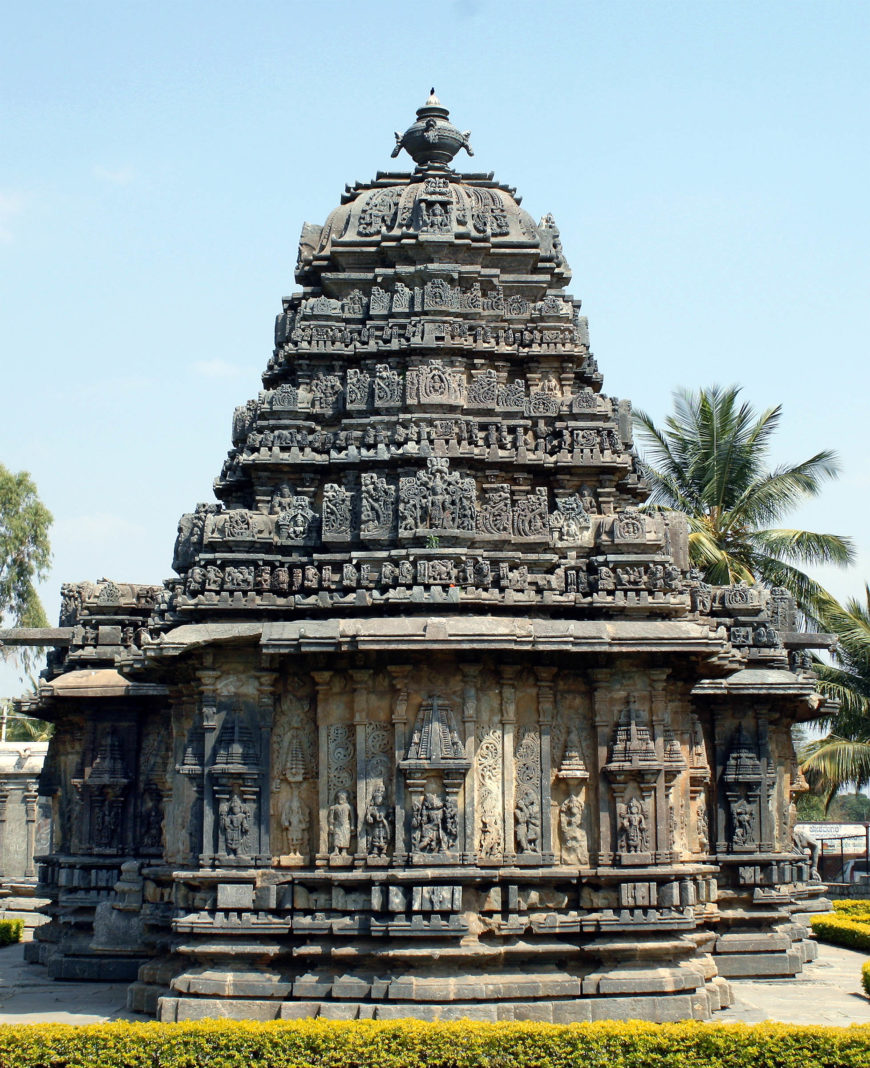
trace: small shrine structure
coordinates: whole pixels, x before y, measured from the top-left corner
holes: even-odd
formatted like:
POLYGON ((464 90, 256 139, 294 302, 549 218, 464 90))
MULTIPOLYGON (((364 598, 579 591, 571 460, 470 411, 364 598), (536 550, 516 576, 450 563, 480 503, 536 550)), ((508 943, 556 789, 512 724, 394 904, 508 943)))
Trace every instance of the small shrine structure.
POLYGON ((305 1016, 573 1021, 604 1018, 703 1019, 729 1002, 730 977, 795 975, 814 950, 801 919, 822 891, 793 842, 794 796, 805 787, 794 758, 791 726, 820 713, 807 651, 826 639, 800 631, 788 592, 752 587, 711 588, 690 565, 685 518, 645 511, 628 401, 606 396, 553 215, 534 221, 513 189, 484 172, 458 173, 453 161, 470 143, 433 94, 395 145, 415 166, 348 187, 325 224, 302 227, 294 294, 284 299, 261 389, 232 416, 232 444, 208 502, 180 518, 171 579, 158 586, 105 581, 64 586, 60 627, 42 636, 56 647, 30 711, 56 724, 40 788, 53 802, 53 850, 40 858, 40 893, 51 898, 50 919, 27 950, 53 977, 129 979, 130 1006, 168 1020, 305 1016))

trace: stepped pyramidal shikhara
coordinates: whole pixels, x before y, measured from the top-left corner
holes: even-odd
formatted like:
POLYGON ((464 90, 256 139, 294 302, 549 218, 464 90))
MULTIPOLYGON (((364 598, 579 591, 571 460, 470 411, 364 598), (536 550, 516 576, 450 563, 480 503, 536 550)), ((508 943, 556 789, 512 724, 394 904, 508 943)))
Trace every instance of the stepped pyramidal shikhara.
POLYGON ((130 1006, 171 1021, 212 1016, 530 1019, 563 1022, 614 1017, 703 1019, 730 1001, 729 978, 795 975, 814 950, 800 917, 818 907, 822 888, 793 837, 795 794, 806 788, 795 760, 790 728, 820 711, 807 651, 826 639, 799 631, 793 600, 783 589, 709 586, 690 566, 685 517, 642 510, 647 492, 633 447, 630 403, 606 396, 553 216, 535 222, 513 190, 486 173, 454 171, 454 156, 471 145, 433 93, 396 145, 416 166, 349 187, 324 225, 303 226, 296 269, 297 292, 284 299, 260 392, 234 412, 231 447, 214 486, 216 502, 198 505, 179 522, 171 579, 157 586, 105 581, 64 586, 61 626, 41 636, 56 647, 29 711, 57 724, 40 787, 53 803, 53 848, 38 863, 52 918, 27 950, 53 977, 129 979, 130 1006))

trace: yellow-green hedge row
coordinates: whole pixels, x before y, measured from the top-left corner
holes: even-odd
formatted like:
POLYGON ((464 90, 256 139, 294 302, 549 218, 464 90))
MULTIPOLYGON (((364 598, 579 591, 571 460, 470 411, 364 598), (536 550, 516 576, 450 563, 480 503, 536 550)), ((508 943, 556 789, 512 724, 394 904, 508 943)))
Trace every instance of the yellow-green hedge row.
POLYGON ((60 1025, 0 1026, 0 1068, 253 1068, 525 1068, 812 1068, 870 1068, 870 1025, 845 1028, 805 1027, 776 1024, 719 1026, 693 1022, 660 1025, 634 1022, 568 1025, 445 1023, 355 1021, 351 1023, 314 1020, 270 1023, 211 1021, 182 1024, 117 1023, 79 1027, 60 1025))
POLYGON ((22 918, 0 919, 0 946, 5 946, 20 941, 24 928, 24 922, 22 918))
POLYGON ((832 902, 832 907, 838 915, 842 915, 859 922, 870 924, 870 901, 864 900, 847 900, 839 899, 832 902))
POLYGON ((863 923, 851 917, 839 913, 816 916, 811 919, 811 925, 816 937, 822 941, 838 944, 859 951, 870 952, 870 923, 863 923))
POLYGON ((867 961, 862 967, 861 979, 863 988, 866 994, 870 997, 870 961, 867 961))

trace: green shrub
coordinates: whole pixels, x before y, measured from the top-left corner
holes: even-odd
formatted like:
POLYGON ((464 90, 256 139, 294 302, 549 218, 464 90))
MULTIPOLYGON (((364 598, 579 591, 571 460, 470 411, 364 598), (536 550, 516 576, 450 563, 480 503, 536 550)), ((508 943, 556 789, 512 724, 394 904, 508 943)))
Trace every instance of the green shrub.
POLYGON ((862 967, 861 979, 863 988, 866 994, 870 997, 870 961, 867 961, 862 967))
POLYGON ((849 948, 861 951, 870 952, 870 924, 860 922, 850 917, 835 913, 812 917, 811 922, 812 929, 817 938, 822 941, 837 944, 849 948))
POLYGON ((309 1020, 267 1023, 212 1021, 178 1024, 113 1023, 80 1027, 64 1025, 0 1026, 0 1068, 252 1068, 304 1068, 419 1068, 673 1068, 870 1068, 870 1027, 833 1028, 772 1024, 719 1026, 696 1022, 664 1024, 606 1022, 580 1025, 444 1023, 309 1020))
POLYGON ((832 906, 837 914, 850 918, 859 922, 870 924, 870 901, 864 900, 844 900, 840 899, 832 902, 832 906))
POLYGON ((24 928, 24 921, 20 918, 13 918, 0 920, 0 946, 5 946, 10 944, 20 942, 24 928))

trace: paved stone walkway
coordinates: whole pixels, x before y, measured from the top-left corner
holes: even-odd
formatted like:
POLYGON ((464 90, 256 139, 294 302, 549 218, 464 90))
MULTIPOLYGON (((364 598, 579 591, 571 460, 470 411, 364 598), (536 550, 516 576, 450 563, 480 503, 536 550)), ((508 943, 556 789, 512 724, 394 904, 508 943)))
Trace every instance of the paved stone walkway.
MULTIPOLYGON (((742 980, 731 983, 736 996, 735 1006, 715 1014, 714 1022, 724 1023, 738 1021, 753 1023, 770 1020, 788 1023, 846 1026, 852 1023, 870 1024, 870 1000, 863 995, 860 983, 860 969, 866 955, 834 946, 820 945, 819 959, 805 967, 802 977, 789 980, 742 980)), ((83 1024, 117 1020, 143 1020, 147 1017, 126 1012, 126 984, 62 982, 48 980, 45 969, 23 962, 23 946, 17 945, 0 949, 0 1023, 25 1023, 48 1022, 83 1024)))

